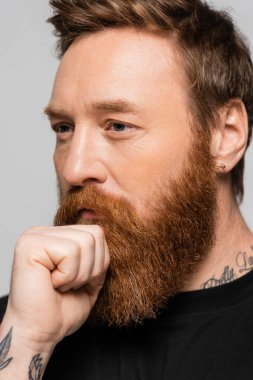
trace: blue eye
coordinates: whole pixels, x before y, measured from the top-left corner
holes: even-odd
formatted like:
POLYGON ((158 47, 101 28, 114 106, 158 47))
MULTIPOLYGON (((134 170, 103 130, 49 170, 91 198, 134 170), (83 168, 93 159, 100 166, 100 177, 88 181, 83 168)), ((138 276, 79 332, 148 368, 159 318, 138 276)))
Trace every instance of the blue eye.
POLYGON ((109 128, 110 129, 115 131, 116 132, 124 132, 125 130, 129 128, 129 126, 123 123, 117 122, 112 122, 114 123, 110 123, 109 128))

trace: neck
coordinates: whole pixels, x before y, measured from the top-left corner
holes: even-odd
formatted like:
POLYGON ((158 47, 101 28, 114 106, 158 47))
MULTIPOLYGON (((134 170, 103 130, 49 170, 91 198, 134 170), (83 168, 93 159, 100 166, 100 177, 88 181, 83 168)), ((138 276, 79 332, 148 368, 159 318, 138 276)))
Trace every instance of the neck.
POLYGON ((253 235, 246 224, 243 218, 231 192, 224 188, 219 191, 218 200, 218 211, 215 235, 216 239, 215 244, 209 253, 207 257, 200 266, 194 275, 182 290, 187 291, 195 290, 213 287, 225 284, 239 278, 249 272, 253 267, 253 235))

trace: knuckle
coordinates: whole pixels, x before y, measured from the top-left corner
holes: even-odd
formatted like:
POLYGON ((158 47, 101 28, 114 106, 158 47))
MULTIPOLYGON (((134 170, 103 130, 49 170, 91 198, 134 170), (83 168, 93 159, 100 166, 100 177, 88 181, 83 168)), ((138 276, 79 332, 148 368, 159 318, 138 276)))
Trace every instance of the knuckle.
POLYGON ((22 251, 29 243, 31 239, 31 234, 30 236, 29 232, 26 232, 22 234, 19 238, 16 243, 15 250, 17 252, 22 251))
POLYGON ((69 257, 75 258, 79 257, 81 253, 81 248, 77 241, 69 240, 65 240, 64 245, 65 247, 64 254, 65 252, 66 256, 71 256, 69 257))
POLYGON ((23 249, 24 248, 28 248, 26 247, 32 244, 30 243, 34 240, 33 239, 37 238, 36 234, 40 234, 38 233, 45 227, 33 227, 22 233, 16 242, 15 246, 15 250, 18 251, 23 249))
POLYGON ((103 230, 101 226, 97 225, 95 225, 94 228, 94 232, 97 237, 102 240, 105 238, 104 230, 103 230))
POLYGON ((86 235, 86 243, 88 246, 93 248, 95 245, 95 238, 93 234, 88 232, 86 235))
POLYGON ((74 246, 76 247, 72 246, 72 249, 68 251, 70 252, 67 253, 67 257, 68 256, 72 259, 79 259, 80 261, 81 251, 81 250, 79 246, 78 245, 74 246))

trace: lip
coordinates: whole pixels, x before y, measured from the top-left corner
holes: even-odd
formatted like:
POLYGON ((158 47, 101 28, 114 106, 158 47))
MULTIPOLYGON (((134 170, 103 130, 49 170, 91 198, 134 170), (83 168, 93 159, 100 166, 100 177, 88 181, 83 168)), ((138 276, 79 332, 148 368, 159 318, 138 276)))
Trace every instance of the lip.
POLYGON ((83 209, 81 210, 80 211, 80 215, 82 219, 98 219, 100 220, 105 218, 101 215, 97 213, 96 212, 95 210, 91 209, 83 209))

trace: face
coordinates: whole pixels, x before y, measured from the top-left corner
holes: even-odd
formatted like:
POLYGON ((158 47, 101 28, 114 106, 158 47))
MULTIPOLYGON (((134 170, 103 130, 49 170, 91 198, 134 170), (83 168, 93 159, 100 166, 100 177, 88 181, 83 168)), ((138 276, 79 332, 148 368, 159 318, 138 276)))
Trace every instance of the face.
POLYGON ((57 143, 55 153, 55 164, 61 190, 64 195, 73 186, 85 186, 93 183, 106 193, 123 197, 130 202, 140 216, 148 216, 150 198, 158 186, 162 186, 164 181, 178 177, 186 159, 190 144, 189 115, 186 104, 185 79, 173 43, 166 38, 152 33, 130 29, 121 29, 116 31, 110 30, 82 37, 71 46, 62 59, 56 78, 48 112, 51 118, 51 123, 57 135, 57 143))
POLYGON ((209 152, 209 140, 199 134, 192 135, 186 96, 186 82, 172 42, 147 32, 128 29, 113 31, 109 30, 81 38, 72 45, 63 58, 56 79, 50 106, 47 111, 50 115, 53 128, 57 135, 55 162, 60 188, 60 206, 55 219, 55 225, 76 224, 99 224, 104 229, 111 257, 111 262, 106 281, 92 315, 111 324, 124 325, 156 316, 157 311, 165 305, 170 297, 178 292, 208 252, 214 240, 214 220, 216 205, 216 191, 212 157, 209 152))

